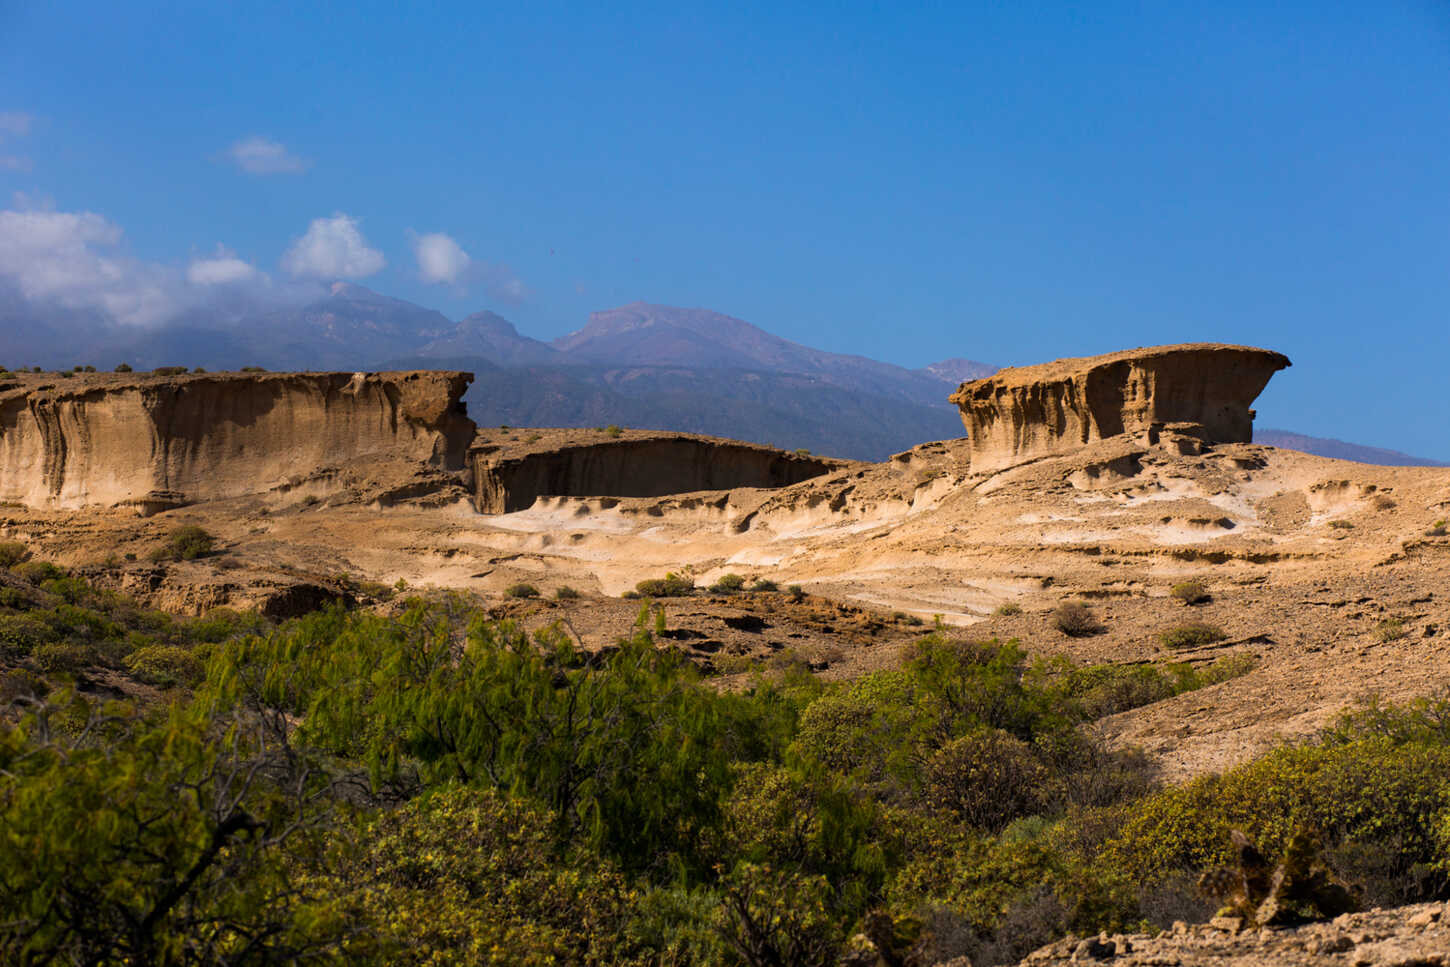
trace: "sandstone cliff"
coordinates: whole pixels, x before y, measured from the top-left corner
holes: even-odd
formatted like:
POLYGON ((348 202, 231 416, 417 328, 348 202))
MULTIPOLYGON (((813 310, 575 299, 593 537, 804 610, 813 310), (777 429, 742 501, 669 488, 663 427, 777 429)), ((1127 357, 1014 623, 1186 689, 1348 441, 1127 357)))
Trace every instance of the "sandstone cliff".
POLYGON ((488 430, 481 434, 473 449, 477 510, 491 515, 529 508, 538 497, 652 497, 691 492, 740 488, 777 488, 797 483, 847 465, 842 461, 740 442, 690 434, 629 430, 617 438, 586 430, 534 430, 522 443, 488 430))
POLYGON ((442 469, 463 470, 474 429, 460 400, 473 376, 458 372, 230 374, 127 374, 25 375, 0 384, 0 500, 35 507, 135 506, 144 512, 195 501, 263 492, 308 474, 365 457, 408 460, 442 469))
POLYGON ((1254 402, 1274 373, 1291 365, 1283 354, 1251 347, 1210 344, 1186 344, 1124 351, 1102 356, 1063 360, 1034 366, 1005 369, 988 378, 963 383, 949 399, 958 406, 969 435, 973 472, 990 471, 1046 455, 1072 450, 1101 439, 1126 433, 1156 444, 1159 432, 1166 430, 1208 442, 1251 442, 1254 402))

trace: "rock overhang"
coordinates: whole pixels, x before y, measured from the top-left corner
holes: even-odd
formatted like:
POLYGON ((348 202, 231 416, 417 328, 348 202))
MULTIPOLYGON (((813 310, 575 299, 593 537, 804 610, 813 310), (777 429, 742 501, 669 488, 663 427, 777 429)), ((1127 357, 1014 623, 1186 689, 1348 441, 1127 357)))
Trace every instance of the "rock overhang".
POLYGON ((1164 431, 1208 443, 1251 442, 1254 412, 1250 407, 1274 373, 1291 365, 1285 355, 1256 347, 1210 343, 1192 343, 1124 350, 1100 356, 1066 359, 1030 366, 1004 369, 987 378, 962 383, 949 399, 959 408, 969 439, 973 472, 990 472, 1038 458, 1068 452, 1096 441, 1126 434, 1155 445, 1164 431))
POLYGON ((18 374, 0 383, 0 499, 38 508, 132 507, 145 515, 196 501, 260 493, 321 470, 360 459, 400 459, 442 471, 466 471, 468 447, 476 430, 461 399, 473 374, 456 371, 270 373, 264 372, 18 374))

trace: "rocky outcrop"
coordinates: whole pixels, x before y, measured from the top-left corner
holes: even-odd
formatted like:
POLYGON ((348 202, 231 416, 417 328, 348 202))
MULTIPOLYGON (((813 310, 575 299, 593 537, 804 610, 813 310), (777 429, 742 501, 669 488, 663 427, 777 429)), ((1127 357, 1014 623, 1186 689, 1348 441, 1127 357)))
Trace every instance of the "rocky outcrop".
POLYGON ((27 375, 0 383, 0 500, 36 507, 134 506, 143 514, 194 501, 260 493, 314 473, 364 458, 412 461, 439 469, 464 470, 475 428, 460 400, 473 376, 458 372, 402 372, 394 373, 311 373, 125 374, 27 375))
POLYGON ((775 488, 794 484, 845 466, 845 462, 736 441, 686 434, 624 431, 618 438, 578 439, 589 431, 543 431, 530 443, 517 444, 481 438, 473 450, 477 510, 488 515, 528 509, 538 497, 655 497, 690 492, 744 488, 775 488))
POLYGON ((1142 349, 1001 370, 991 377, 963 383, 949 399, 959 407, 969 436, 973 472, 992 471, 1040 457, 1073 450, 1098 440, 1127 433, 1154 445, 1164 431, 1207 442, 1252 442, 1253 402, 1274 373, 1291 365, 1283 354, 1257 348, 1215 344, 1184 344, 1142 349))
POLYGON ((1123 967, 1320 967, 1450 967, 1450 907, 1440 902, 1342 915, 1333 920, 1291 928, 1255 928, 1234 917, 1218 917, 1207 924, 1191 926, 1181 922, 1158 934, 1104 935, 1080 939, 1072 937, 1041 948, 1021 961, 1020 967, 1061 967, 1097 963, 1123 967))

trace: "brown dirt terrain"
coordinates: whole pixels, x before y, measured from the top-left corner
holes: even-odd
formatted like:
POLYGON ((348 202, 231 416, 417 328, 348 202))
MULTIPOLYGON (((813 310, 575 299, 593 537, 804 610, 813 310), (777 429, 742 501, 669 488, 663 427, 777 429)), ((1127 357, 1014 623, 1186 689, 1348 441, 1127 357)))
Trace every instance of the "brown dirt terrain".
POLYGON ((898 612, 930 622, 937 614, 961 636, 1019 638, 1029 650, 1095 661, 1209 660, 1227 653, 1251 651, 1261 664, 1247 676, 1116 716, 1104 724, 1121 743, 1140 745, 1158 756, 1171 776, 1222 769, 1282 740, 1308 734, 1368 694, 1403 700, 1450 684, 1450 595, 1443 578, 1450 538, 1425 535, 1450 509, 1450 470, 1358 465, 1248 444, 1217 445, 1184 455, 1172 441, 1149 447, 1121 437, 996 473, 972 476, 962 440, 923 445, 882 464, 850 467, 784 489, 719 491, 654 498, 539 498, 527 511, 479 516, 456 477, 399 465, 347 466, 331 471, 325 499, 294 485, 247 497, 200 503, 142 519, 129 510, 38 511, 12 507, 0 512, 0 534, 66 564, 97 565, 101 578, 162 608, 195 613, 220 605, 265 607, 302 584, 342 593, 341 574, 356 582, 460 589, 495 601, 510 584, 530 581, 546 596, 563 583, 587 596, 568 605, 533 603, 538 619, 565 616, 588 645, 603 644, 632 627, 639 603, 616 600, 639 581, 675 570, 705 587, 727 573, 803 586, 812 597, 874 611, 884 628, 864 642, 778 612, 760 634, 718 625, 743 610, 734 599, 697 597, 664 603, 670 625, 726 650, 766 656, 788 647, 845 675, 889 664, 920 629, 886 616, 898 612), (157 565, 144 560, 172 529, 197 522, 220 537, 224 551, 210 559, 157 565), (1063 600, 1086 601, 1103 627, 1099 634, 1071 639, 1054 628, 1050 613, 1063 600), (1157 636, 1189 621, 1218 625, 1226 639, 1183 651, 1164 648, 1157 636), (1169 595, 1174 584, 1192 578, 1206 582, 1213 600, 1189 608, 1169 595))

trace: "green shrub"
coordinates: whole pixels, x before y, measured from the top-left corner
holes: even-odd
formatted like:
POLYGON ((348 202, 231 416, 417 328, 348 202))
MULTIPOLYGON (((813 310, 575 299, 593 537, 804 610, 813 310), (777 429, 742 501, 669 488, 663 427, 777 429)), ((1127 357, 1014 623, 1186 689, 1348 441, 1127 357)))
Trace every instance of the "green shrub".
POLYGON ((709 589, 718 593, 731 593, 740 591, 745 585, 745 579, 739 575, 732 573, 727 573, 719 578, 709 589))
POLYGON ((1380 621, 1376 627, 1376 637, 1383 642, 1389 642, 1405 637, 1409 632, 1406 621, 1399 617, 1389 617, 1380 621))
POLYGON ((561 585, 556 588, 554 595, 555 599, 561 601, 579 599, 580 593, 571 586, 561 585))
POLYGON ((42 672, 53 674, 57 673, 74 674, 94 664, 96 656, 93 649, 88 646, 66 642, 52 642, 37 646, 31 654, 31 659, 42 672))
POLYGON ((505 597, 520 599, 528 599, 540 597, 540 593, 537 587, 528 583, 521 582, 511 585, 504 590, 505 597))
POLYGON ((1082 637, 1098 633, 1102 628, 1092 611, 1085 605, 1079 602, 1064 602, 1057 607, 1053 614, 1053 624, 1061 632, 1071 637, 1082 637))
POLYGON ((402 965, 440 965, 450 962, 489 963, 525 965, 635 963, 639 953, 625 935, 629 916, 627 882, 597 856, 558 853, 551 835, 556 819, 542 808, 493 791, 454 786, 382 815, 358 833, 360 851, 324 881, 355 923, 367 926, 349 946, 347 958, 402 965))
POLYGON ((198 525, 186 525, 172 531, 163 545, 151 553, 152 560, 193 560, 210 554, 215 546, 215 538, 198 525))
POLYGON ((240 367, 240 372, 247 373, 263 373, 267 372, 266 368, 264 367, 253 365, 249 365, 240 367))
POLYGON ((1207 602, 1213 599, 1204 581, 1195 579, 1175 584, 1171 591, 1172 596, 1186 605, 1194 605, 1207 602))
POLYGON ((0 656, 13 660, 26 657, 53 635, 47 624, 30 614, 17 615, 0 615, 0 656))
POLYGON ((753 593, 766 592, 773 592, 778 590, 778 584, 770 579, 758 579, 749 586, 748 590, 753 593))
POLYGON ((1049 775, 1027 743, 999 729, 980 729, 950 742, 937 751, 925 765, 925 800, 931 808, 948 812, 972 828, 996 832, 1015 819, 1036 812, 1042 805, 1040 790, 1049 775))
POLYGON ((694 582, 691 578, 670 572, 662 579, 648 579, 638 582, 635 589, 637 595, 645 597, 679 597, 688 596, 693 593, 695 587, 694 582))
POLYGON ((152 372, 157 375, 166 376, 173 376, 182 375, 187 372, 187 367, 183 366, 165 366, 154 368, 152 372))
POLYGON ((801 585, 797 584, 792 584, 787 587, 787 593, 791 601, 795 603, 799 603, 805 599, 806 593, 801 585))
POLYGON ((190 649, 168 645, 155 645, 136 649, 124 660, 128 670, 138 679, 148 684, 160 687, 186 686, 193 687, 201 682, 204 677, 204 667, 202 662, 190 649))
POLYGON ((1224 640, 1228 637, 1221 629, 1216 626, 1203 623, 1188 623, 1160 633, 1159 640, 1163 647, 1170 649, 1180 649, 1205 645, 1224 640))
POLYGON ((1328 526, 1333 529, 1342 530, 1354 529, 1355 525, 1350 521, 1339 519, 1329 521, 1328 526))
POLYGON ((1425 536, 1432 537, 1443 537, 1450 533, 1450 521, 1443 519, 1435 521, 1432 525, 1426 532, 1425 536))
POLYGON ((133 368, 127 363, 119 363, 114 369, 114 372, 119 373, 129 373, 133 372, 133 368))
POLYGON ((0 542, 0 567, 10 568, 30 558, 30 553, 24 544, 17 542, 0 542))
POLYGON ((998 616, 1013 616, 1021 614, 1023 610, 1020 605, 1014 602, 1009 602, 1001 605, 995 609, 994 614, 998 616))
POLYGON ((619 438, 622 434, 622 429, 617 425, 611 424, 604 429, 605 434, 611 438, 619 438))
POLYGON ((11 573, 31 584, 38 586, 49 580, 65 577, 67 573, 62 569, 48 562, 32 560, 26 560, 10 567, 11 573))

